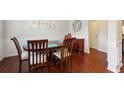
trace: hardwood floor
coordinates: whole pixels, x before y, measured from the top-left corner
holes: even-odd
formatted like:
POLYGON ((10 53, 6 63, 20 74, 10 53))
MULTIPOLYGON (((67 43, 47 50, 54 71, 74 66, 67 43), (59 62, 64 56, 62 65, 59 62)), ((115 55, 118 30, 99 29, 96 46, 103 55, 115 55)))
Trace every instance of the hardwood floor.
MULTIPOLYGON (((91 49, 91 53, 89 54, 83 53, 85 54, 80 54, 80 55, 76 53, 73 54, 72 61, 72 72, 75 73, 104 73, 111 72, 107 70, 107 64, 106 60, 107 54, 102 52, 96 51, 95 49, 91 49)), ((0 61, 0 72, 3 73, 17 73, 18 71, 18 59, 16 56, 14 57, 5 58, 1 63, 0 61)), ((56 64, 56 66, 51 68, 49 71, 49 73, 58 73, 60 72, 60 68, 59 64, 56 64)), ((28 67, 27 62, 25 62, 23 63, 23 67, 22 69, 24 73, 28 72, 28 67)), ((65 64, 64 67, 64 73, 69 72, 68 65, 69 64, 65 64)), ((45 71, 41 70, 38 72, 42 71, 40 72, 44 71, 43 72, 45 71)))

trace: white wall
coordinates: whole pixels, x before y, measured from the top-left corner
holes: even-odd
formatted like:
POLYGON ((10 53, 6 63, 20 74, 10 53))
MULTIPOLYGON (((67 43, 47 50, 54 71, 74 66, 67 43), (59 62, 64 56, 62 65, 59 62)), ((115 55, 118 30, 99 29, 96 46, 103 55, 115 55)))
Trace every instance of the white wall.
POLYGON ((122 22, 120 21, 115 20, 111 20, 109 21, 108 22, 108 40, 107 49, 107 53, 108 67, 107 68, 112 71, 114 72, 118 72, 120 67, 122 63, 122 22))
POLYGON ((5 21, 5 47, 6 45, 5 49, 6 47, 5 55, 8 56, 16 55, 16 50, 14 45, 12 41, 10 41, 10 37, 11 38, 14 36, 16 36, 19 40, 21 44, 27 43, 26 42, 26 40, 33 39, 42 39, 55 40, 59 40, 63 39, 64 35, 68 33, 68 21, 64 20, 63 21, 59 20, 57 21, 59 24, 59 29, 57 30, 40 29, 31 28, 30 23, 29 25, 29 21, 23 20, 12 20, 10 21, 5 21))
POLYGON ((72 24, 74 21, 75 20, 70 20, 69 23, 69 33, 71 33, 73 37, 80 38, 84 38, 85 42, 84 46, 85 44, 84 49, 84 51, 87 53, 89 53, 89 43, 88 30, 88 21, 86 20, 81 20, 81 25, 82 23, 81 28, 82 29, 78 32, 74 32, 72 28, 72 24))
POLYGON ((3 54, 4 50, 4 49, 3 45, 4 47, 3 39, 4 41, 3 37, 4 39, 3 34, 4 36, 3 29, 3 21, 0 21, 0 62, 2 60, 4 56, 3 54))
POLYGON ((98 24, 98 50, 100 51, 107 52, 107 46, 108 32, 108 25, 107 21, 103 20, 105 21, 102 20, 101 22, 99 19, 98 24))

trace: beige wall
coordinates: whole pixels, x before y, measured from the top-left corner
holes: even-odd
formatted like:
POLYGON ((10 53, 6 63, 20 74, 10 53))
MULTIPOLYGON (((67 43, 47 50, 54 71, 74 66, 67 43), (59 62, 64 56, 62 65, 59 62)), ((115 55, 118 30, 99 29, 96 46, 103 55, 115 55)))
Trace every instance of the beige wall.
POLYGON ((108 39, 107 50, 107 54, 108 68, 109 70, 114 72, 118 72, 119 68, 122 63, 122 22, 117 20, 109 20, 108 23, 108 39))
POLYGON ((99 20, 98 23, 98 50, 100 51, 107 52, 107 46, 108 32, 108 22, 105 20, 99 20))

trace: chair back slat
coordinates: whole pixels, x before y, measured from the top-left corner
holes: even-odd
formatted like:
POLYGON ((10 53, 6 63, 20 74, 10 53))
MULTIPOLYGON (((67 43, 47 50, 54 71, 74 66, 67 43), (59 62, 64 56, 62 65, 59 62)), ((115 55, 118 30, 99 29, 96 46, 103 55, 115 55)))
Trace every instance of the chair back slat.
MULTIPOLYGON (((36 66, 38 63, 38 53, 36 50, 36 66)), ((35 43, 36 48, 37 51, 38 48, 38 43, 35 43)), ((39 55, 40 55, 40 54, 39 53, 39 55)))
POLYGON ((44 62, 44 55, 45 43, 43 43, 43 57, 42 55, 43 59, 43 64, 44 62))
MULTIPOLYGON (((30 54, 30 58, 32 56, 32 63, 33 65, 35 60, 34 59, 35 52, 33 51, 32 52, 33 55, 31 55, 31 51, 30 54)), ((28 47, 32 47, 32 48, 34 51, 34 44, 32 42, 31 46, 28 47)))
MULTIPOLYGON (((41 52, 42 54, 41 50, 39 53, 40 53, 39 58, 40 63, 41 61, 41 52)), ((41 48, 42 44, 40 42, 39 44, 39 48, 42 49, 42 46, 41 48)))

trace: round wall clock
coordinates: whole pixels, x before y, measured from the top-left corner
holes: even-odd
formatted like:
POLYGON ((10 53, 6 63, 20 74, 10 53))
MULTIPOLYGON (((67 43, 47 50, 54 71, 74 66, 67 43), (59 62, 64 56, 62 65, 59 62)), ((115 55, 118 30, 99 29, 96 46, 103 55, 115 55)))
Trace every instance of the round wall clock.
POLYGON ((77 32, 80 31, 81 27, 81 21, 79 20, 75 20, 72 25, 72 27, 73 31, 77 32))

